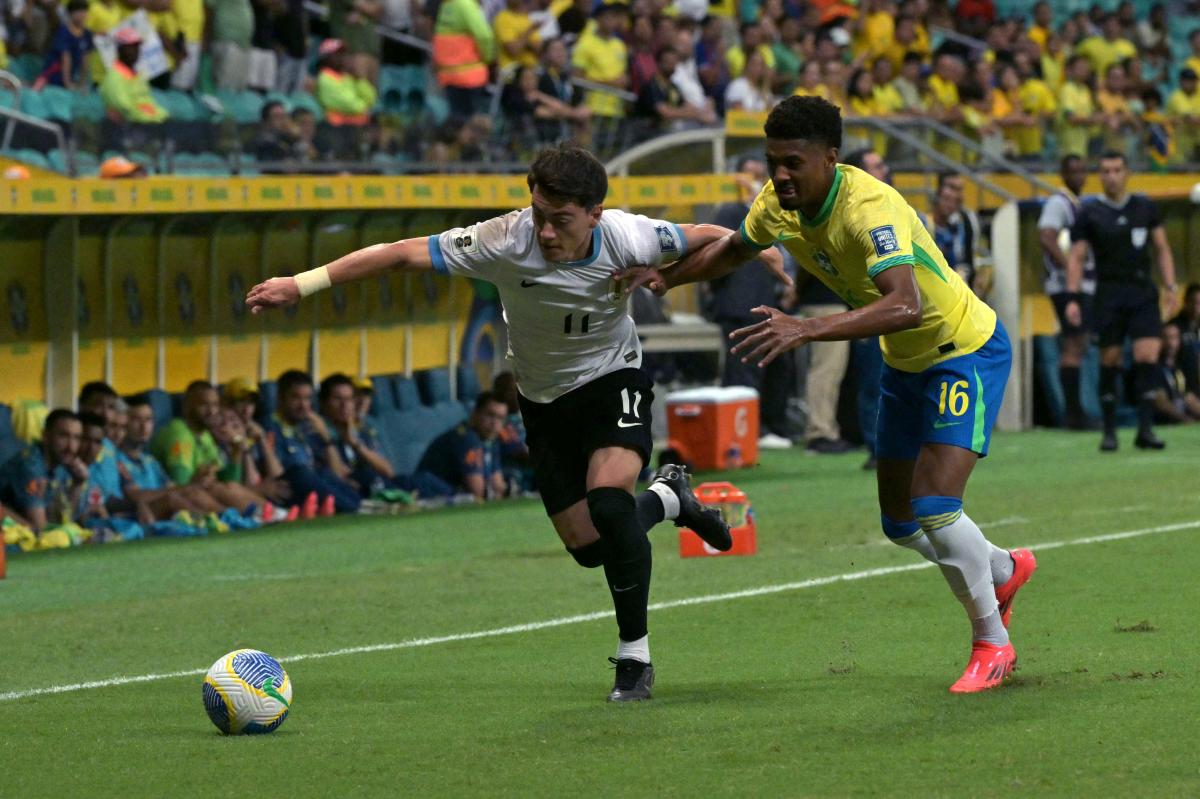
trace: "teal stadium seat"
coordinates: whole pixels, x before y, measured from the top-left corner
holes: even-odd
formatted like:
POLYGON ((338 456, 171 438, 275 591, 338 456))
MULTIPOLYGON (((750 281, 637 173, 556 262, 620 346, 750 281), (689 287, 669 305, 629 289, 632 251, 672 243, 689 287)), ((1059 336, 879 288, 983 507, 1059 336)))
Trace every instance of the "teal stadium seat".
POLYGON ((299 92, 290 96, 289 100, 291 109, 303 108, 312 112, 316 117, 318 121, 323 120, 324 116, 323 110, 319 103, 314 96, 306 92, 299 92))
POLYGON ((474 367, 468 364, 460 364, 457 368, 457 389, 458 399, 469 407, 473 404, 475 399, 481 392, 481 388, 478 375, 474 367))
POLYGON ((44 99, 42 93, 33 91, 26 90, 21 93, 20 100, 20 111, 25 114, 44 120, 49 118, 49 112, 44 99))
POLYGON ((53 169, 47 157, 37 150, 29 149, 14 149, 3 153, 4 156, 21 162, 30 166, 42 169, 53 169))
POLYGON ((16 94, 11 89, 5 88, 0 88, 0 108, 11 109, 16 109, 18 105, 16 94))
POLYGON ((198 120, 198 110, 190 95, 183 92, 171 90, 171 91, 152 90, 152 95, 156 102, 168 113, 169 119, 178 122, 192 122, 198 120))
POLYGON ((95 154, 85 151, 77 150, 75 153, 75 163, 78 176, 85 177, 95 176, 98 174, 99 160, 95 154))
POLYGON ((106 117, 106 109, 102 99, 97 92, 91 92, 87 94, 74 94, 72 98, 72 113, 73 119, 95 122, 101 122, 106 117))
POLYGON ((236 92, 218 91, 215 96, 225 109, 225 117, 233 119, 238 125, 246 125, 257 124, 260 120, 261 108, 264 100, 257 93, 249 91, 236 92))
POLYGON ((46 111, 46 118, 55 121, 70 123, 73 118, 73 93, 65 88, 56 86, 46 86, 40 91, 46 111))
POLYGON ((24 54, 9 59, 9 66, 8 70, 18 77, 24 84, 29 85, 33 83, 43 71, 44 60, 42 56, 34 54, 24 54))

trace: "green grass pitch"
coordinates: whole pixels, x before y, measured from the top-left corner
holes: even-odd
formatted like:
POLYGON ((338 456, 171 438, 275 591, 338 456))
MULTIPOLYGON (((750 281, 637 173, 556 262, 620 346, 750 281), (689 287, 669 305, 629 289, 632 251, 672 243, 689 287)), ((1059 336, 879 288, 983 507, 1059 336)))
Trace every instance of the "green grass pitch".
MULTIPOLYGON (((1071 541, 1132 530, 1154 533, 1044 549, 1038 572, 1017 601, 1012 629, 1020 663, 1012 683, 986 695, 955 697, 945 691, 965 664, 970 636, 961 610, 935 569, 926 568, 753 596, 664 608, 651 613, 651 646, 658 677, 654 700, 633 707, 606 704, 616 626, 604 618, 491 636, 287 662, 288 656, 484 631, 608 610, 601 572, 580 569, 565 555, 536 501, 411 516, 328 520, 227 536, 12 557, 0 591, 0 723, 0 797, 205 797, 239 792, 263 796, 1004 796, 1013 795, 1194 796, 1200 792, 1196 752, 1200 521, 1200 428, 1163 431, 1170 447, 1163 453, 1136 452, 1126 430, 1121 453, 1102 457, 1094 435, 1036 432, 999 436, 971 482, 966 507, 996 543, 1009 546, 1071 541), (294 683, 293 713, 277 733, 259 738, 223 737, 203 713, 199 675, 13 698, 28 690, 127 676, 205 669, 219 655, 245 645, 281 657, 294 683)), ((755 557, 680 559, 672 527, 656 528, 653 602, 665 602, 916 563, 916 555, 887 543, 878 528, 872 476, 859 470, 862 454, 838 457, 767 453, 760 468, 731 475, 757 508, 760 551, 755 557)))

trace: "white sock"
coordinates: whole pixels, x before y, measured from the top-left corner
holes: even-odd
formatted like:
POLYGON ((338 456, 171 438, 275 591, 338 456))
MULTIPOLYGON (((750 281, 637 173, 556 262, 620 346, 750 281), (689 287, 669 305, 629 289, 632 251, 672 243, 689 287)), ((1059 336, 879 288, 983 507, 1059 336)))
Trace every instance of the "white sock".
POLYGON ((974 640, 1000 645, 1007 644, 1009 639, 1000 619, 991 570, 991 547, 978 527, 964 512, 953 521, 938 528, 924 530, 937 556, 937 562, 952 591, 964 607, 972 624, 974 640))
POLYGON ((932 544, 924 533, 924 531, 919 531, 915 535, 907 539, 895 540, 894 543, 914 551, 918 553, 927 560, 936 564, 938 560, 937 554, 932 544))
POLYGON ((651 662, 650 658, 647 635, 635 641, 628 642, 620 639, 616 656, 618 660, 625 659, 633 659, 647 664, 651 662))
POLYGON ((664 510, 664 518, 667 520, 674 520, 678 518, 680 511, 680 502, 678 497, 672 489, 662 482, 654 482, 648 486, 648 490, 654 492, 661 500, 664 510))
POLYGON ((990 565, 994 586, 1000 586, 1007 582, 1013 576, 1015 565, 1009 552, 994 545, 989 542, 990 552, 990 565))

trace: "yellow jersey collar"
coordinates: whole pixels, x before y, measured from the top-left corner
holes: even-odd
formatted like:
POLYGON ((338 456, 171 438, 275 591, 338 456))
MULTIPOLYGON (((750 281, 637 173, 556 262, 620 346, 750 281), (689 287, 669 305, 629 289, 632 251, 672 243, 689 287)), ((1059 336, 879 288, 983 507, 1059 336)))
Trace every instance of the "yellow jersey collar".
POLYGON ((802 211, 796 210, 797 217, 804 226, 814 227, 823 224, 830 216, 838 193, 843 180, 842 168, 838 164, 835 168, 835 177, 828 193, 816 217, 809 220, 802 211))

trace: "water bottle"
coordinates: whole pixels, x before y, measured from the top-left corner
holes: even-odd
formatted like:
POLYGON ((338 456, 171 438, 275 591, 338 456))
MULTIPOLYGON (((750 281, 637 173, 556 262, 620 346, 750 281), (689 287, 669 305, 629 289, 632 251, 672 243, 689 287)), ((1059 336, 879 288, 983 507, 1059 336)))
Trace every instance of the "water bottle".
POLYGON ((727 450, 725 454, 725 469, 736 469, 741 468, 743 464, 742 459, 742 451, 740 446, 737 442, 733 442, 727 450))

